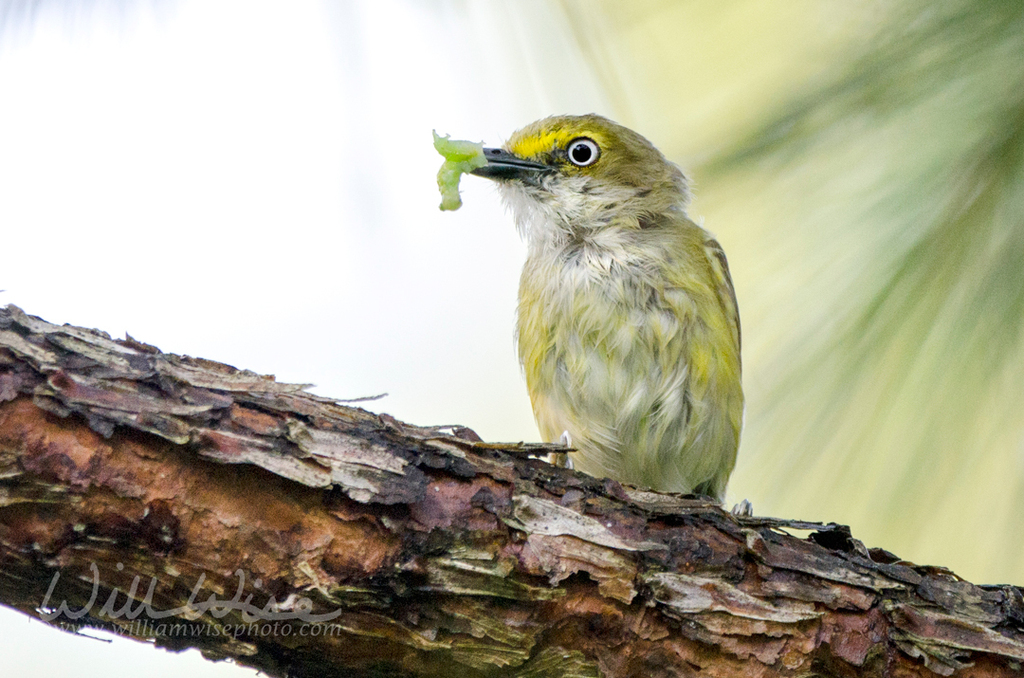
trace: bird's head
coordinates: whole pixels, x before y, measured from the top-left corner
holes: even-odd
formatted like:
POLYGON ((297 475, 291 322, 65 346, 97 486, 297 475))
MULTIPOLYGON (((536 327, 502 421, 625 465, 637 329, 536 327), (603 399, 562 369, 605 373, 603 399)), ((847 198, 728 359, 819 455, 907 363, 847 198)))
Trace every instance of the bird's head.
POLYGON ((520 229, 532 239, 541 231, 553 236, 584 235, 587 231, 609 227, 642 228, 658 215, 674 211, 684 211, 689 195, 686 181, 681 171, 641 135, 598 115, 590 114, 577 116, 553 116, 533 123, 514 133, 502 148, 484 148, 487 164, 471 172, 497 181, 520 229))

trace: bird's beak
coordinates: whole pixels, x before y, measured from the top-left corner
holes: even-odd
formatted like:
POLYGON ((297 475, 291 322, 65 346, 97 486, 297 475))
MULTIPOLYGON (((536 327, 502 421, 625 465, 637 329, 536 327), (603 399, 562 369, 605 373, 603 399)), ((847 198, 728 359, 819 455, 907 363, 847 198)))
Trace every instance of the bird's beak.
POLYGON ((484 148, 483 151, 487 160, 487 164, 470 172, 475 175, 495 180, 524 179, 534 178, 545 172, 554 169, 546 165, 524 160, 503 149, 497 148, 484 148))

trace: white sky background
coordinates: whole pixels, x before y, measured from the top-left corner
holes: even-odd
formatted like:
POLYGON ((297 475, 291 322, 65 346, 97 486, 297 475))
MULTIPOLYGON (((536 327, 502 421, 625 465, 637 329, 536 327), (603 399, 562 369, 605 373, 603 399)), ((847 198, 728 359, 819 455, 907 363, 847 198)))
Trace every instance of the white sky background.
MULTIPOLYGON (((49 321, 96 327, 120 338, 126 332, 165 351, 209 358, 295 382, 313 382, 321 394, 345 399, 388 391, 390 397, 366 406, 418 424, 466 424, 489 440, 538 439, 512 343, 516 290, 525 250, 490 184, 474 177, 463 181, 464 208, 455 213, 439 213, 435 174, 441 160, 431 147, 431 129, 496 145, 523 124, 552 113, 611 112, 558 15, 544 2, 369 0, 358 2, 158 1, 133 3, 125 10, 98 0, 69 15, 66 3, 45 3, 32 20, 12 20, 0 30, 0 290, 0 304, 12 303, 49 321), (542 69, 531 47, 543 46, 546 65, 542 69)), ((6 677, 72 672, 76 675, 221 676, 254 672, 203 661, 194 650, 177 656, 125 640, 107 643, 73 637, 0 609, 0 641, 6 677)))

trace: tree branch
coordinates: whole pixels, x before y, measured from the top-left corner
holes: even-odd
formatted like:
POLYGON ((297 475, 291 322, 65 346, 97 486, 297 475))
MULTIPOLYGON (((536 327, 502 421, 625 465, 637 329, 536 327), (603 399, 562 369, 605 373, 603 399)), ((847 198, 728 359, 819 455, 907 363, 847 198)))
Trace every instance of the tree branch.
POLYGON ((129 338, 118 342, 97 331, 46 323, 11 306, 0 311, 0 603, 66 628, 104 628, 173 649, 197 647, 212 659, 230 658, 276 676, 530 676, 834 676, 1020 676, 1024 659, 1024 599, 1020 588, 976 586, 941 568, 915 566, 879 549, 865 549, 843 526, 759 518, 736 518, 704 499, 644 492, 549 465, 539 458, 558 446, 482 443, 470 430, 417 427, 307 393, 302 388, 213 362, 168 354, 129 338), (814 530, 806 540, 788 534, 793 530, 814 530))

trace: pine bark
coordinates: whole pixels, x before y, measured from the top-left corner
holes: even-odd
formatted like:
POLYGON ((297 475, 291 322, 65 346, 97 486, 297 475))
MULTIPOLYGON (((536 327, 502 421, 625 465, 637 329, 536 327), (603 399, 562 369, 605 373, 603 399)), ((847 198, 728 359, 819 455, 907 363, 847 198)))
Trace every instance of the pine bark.
POLYGON ((168 354, 133 339, 115 340, 96 330, 52 325, 10 306, 0 310, 0 603, 69 630, 87 627, 111 630, 170 649, 197 647, 210 659, 229 658, 275 676, 763 676, 1020 676, 1024 670, 1024 595, 1014 586, 976 586, 941 568, 914 565, 880 549, 867 549, 843 526, 732 515, 707 499, 645 492, 550 465, 539 457, 562 448, 540 445, 482 443, 470 429, 418 427, 309 393, 302 387, 202 359, 168 354))

